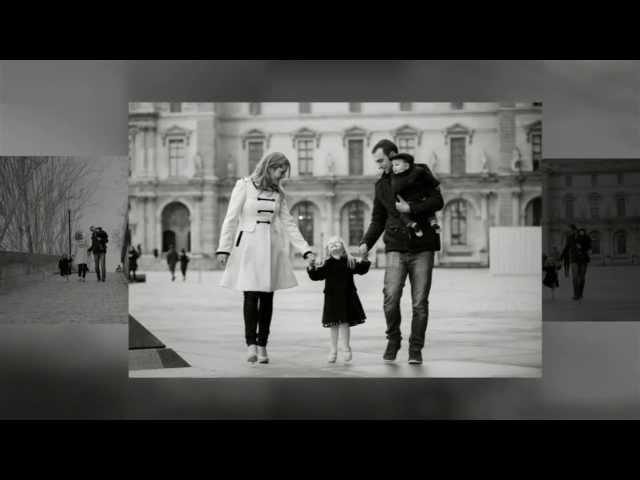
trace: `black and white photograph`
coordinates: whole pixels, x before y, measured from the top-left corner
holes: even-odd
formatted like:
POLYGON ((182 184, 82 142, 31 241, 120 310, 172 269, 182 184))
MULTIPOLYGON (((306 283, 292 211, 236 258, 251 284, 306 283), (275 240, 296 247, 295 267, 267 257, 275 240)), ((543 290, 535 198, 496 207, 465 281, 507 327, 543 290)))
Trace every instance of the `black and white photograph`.
POLYGON ((330 377, 334 378, 461 377, 542 377, 542 172, 542 102, 293 102, 129 103, 129 224, 131 243, 126 260, 129 282, 129 377, 330 377))
POLYGON ((543 178, 543 234, 544 306, 548 321, 587 321, 600 320, 605 317, 612 321, 636 321, 640 300, 636 291, 640 279, 640 158, 564 159, 545 159, 542 164, 543 178))
POLYGON ((0 311, 0 324, 90 324, 127 323, 128 294, 122 254, 126 232, 127 208, 126 195, 127 157, 120 157, 0 156, 0 299, 3 307, 0 311))

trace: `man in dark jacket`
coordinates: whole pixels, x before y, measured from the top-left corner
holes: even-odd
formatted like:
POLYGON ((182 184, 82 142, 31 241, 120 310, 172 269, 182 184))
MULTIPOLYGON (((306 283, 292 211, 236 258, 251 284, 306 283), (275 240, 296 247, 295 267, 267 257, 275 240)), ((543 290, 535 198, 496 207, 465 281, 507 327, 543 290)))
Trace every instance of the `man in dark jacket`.
POLYGON ((384 285, 384 309, 387 326, 386 332, 388 343, 383 356, 385 361, 394 361, 401 344, 401 320, 400 301, 405 281, 408 275, 411 288, 413 309, 411 333, 409 340, 409 364, 421 364, 428 318, 428 299, 431 283, 434 260, 434 252, 440 249, 438 235, 431 225, 429 219, 445 205, 439 187, 433 187, 424 192, 424 200, 406 202, 395 198, 391 184, 391 157, 398 153, 397 145, 386 139, 378 142, 371 151, 383 174, 375 185, 375 196, 371 222, 360 246, 360 253, 365 256, 383 233, 386 256, 386 267, 384 285), (400 217, 400 213, 410 214, 419 226, 424 235, 419 237, 411 233, 400 217))
POLYGON ((568 233, 561 257, 565 264, 570 264, 574 295, 572 299, 577 300, 582 299, 586 278, 587 266, 590 260, 589 253, 591 249, 591 239, 586 233, 584 229, 578 230, 576 226, 572 224, 568 233))
POLYGON ((91 246, 88 250, 93 253, 95 264, 95 270, 97 275, 98 281, 106 281, 106 257, 108 238, 108 234, 100 227, 95 227, 91 226, 90 229, 92 233, 91 240, 91 246))
POLYGON ((172 276, 172 281, 175 281, 175 268, 178 261, 179 257, 174 245, 170 245, 167 255, 166 259, 172 276))

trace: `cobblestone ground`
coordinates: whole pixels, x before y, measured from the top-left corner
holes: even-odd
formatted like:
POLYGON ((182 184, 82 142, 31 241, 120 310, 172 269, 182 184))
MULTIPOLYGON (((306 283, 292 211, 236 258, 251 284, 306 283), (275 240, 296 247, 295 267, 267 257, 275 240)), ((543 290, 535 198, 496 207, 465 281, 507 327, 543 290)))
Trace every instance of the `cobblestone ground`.
POLYGON ((0 324, 31 324, 35 323, 52 324, 74 323, 95 324, 126 324, 128 320, 127 312, 128 306, 128 292, 126 279, 119 273, 107 273, 106 282, 98 282, 95 274, 88 274, 85 282, 79 282, 76 274, 66 279, 58 275, 46 274, 41 281, 36 281, 17 287, 0 291, 0 324))
POLYGON ((396 364, 388 365, 381 360, 385 345, 385 321, 382 309, 383 270, 373 270, 363 277, 356 278, 359 294, 368 318, 365 324, 352 328, 351 339, 353 362, 345 364, 339 355, 337 364, 326 363, 329 331, 321 327, 322 283, 310 281, 304 270, 296 271, 299 287, 276 292, 269 348, 270 364, 252 366, 245 361, 241 293, 219 287, 221 272, 190 272, 185 283, 180 277, 172 283, 168 272, 148 272, 146 283, 129 285, 130 310, 132 315, 191 364, 192 368, 131 371, 130 377, 463 377, 541 377, 542 370, 541 275, 493 277, 487 269, 436 269, 430 297, 430 315, 423 365, 417 366, 407 364, 407 347, 410 325, 410 292, 406 286, 402 301, 404 343, 396 364))
POLYGON ((544 286, 543 295, 543 321, 633 321, 640 320, 640 297, 639 293, 640 277, 640 266, 598 266, 588 268, 583 296, 583 299, 576 301, 572 299, 573 293, 571 276, 565 277, 563 271, 559 271, 559 280, 560 286, 554 293, 554 299, 551 298, 551 290, 544 286))

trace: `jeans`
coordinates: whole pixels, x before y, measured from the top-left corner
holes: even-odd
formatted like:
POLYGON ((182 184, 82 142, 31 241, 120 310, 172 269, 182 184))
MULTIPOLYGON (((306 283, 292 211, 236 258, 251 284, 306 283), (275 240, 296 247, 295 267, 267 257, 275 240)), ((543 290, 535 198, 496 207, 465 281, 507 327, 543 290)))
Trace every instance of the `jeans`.
POLYGON ((586 277, 587 263, 581 262, 571 262, 571 271, 573 286, 574 293, 574 297, 582 297, 585 284, 586 277))
POLYGON ((106 255, 105 251, 100 253, 94 253, 95 266, 95 270, 97 275, 98 280, 105 281, 106 275, 106 264, 105 266, 106 259, 106 255))
POLYGON ((388 341, 399 345, 402 339, 400 327, 401 319, 400 302, 405 281, 408 275, 411 287, 412 305, 412 315, 411 334, 409 340, 410 350, 420 350, 424 347, 428 318, 428 300, 431 284, 434 259, 434 252, 429 251, 415 253, 403 252, 387 252, 386 257, 386 266, 384 278, 384 303, 383 307, 387 325, 386 333, 388 341))
POLYGON ((251 345, 266 346, 269 334, 273 307, 273 298, 274 292, 244 291, 244 309, 245 337, 247 346, 251 345))

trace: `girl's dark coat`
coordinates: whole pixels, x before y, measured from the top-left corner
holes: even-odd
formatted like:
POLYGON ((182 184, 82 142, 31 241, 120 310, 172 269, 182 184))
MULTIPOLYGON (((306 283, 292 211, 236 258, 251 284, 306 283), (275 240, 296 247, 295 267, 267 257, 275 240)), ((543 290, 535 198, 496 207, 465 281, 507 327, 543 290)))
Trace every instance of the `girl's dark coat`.
POLYGON ((351 327, 363 323, 366 317, 357 292, 353 278, 354 274, 364 275, 369 270, 371 263, 367 261, 357 262, 354 270, 349 270, 346 257, 338 260, 330 256, 323 264, 313 269, 308 267, 307 271, 311 280, 325 280, 324 301, 322 324, 325 327, 337 326, 341 323, 348 323, 351 327))

